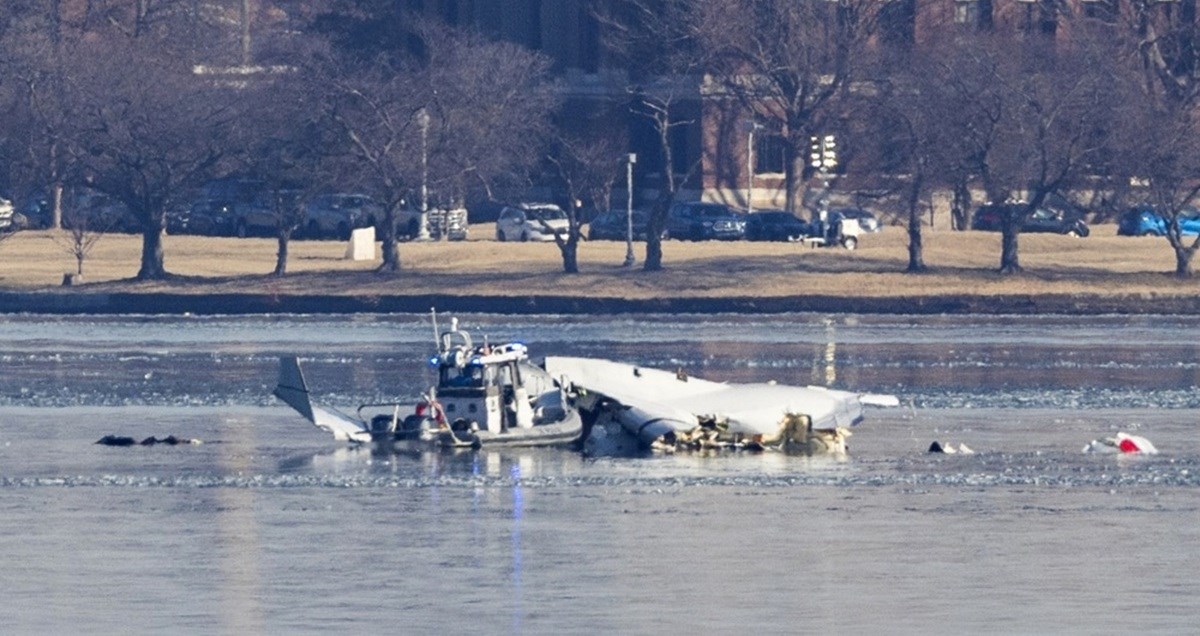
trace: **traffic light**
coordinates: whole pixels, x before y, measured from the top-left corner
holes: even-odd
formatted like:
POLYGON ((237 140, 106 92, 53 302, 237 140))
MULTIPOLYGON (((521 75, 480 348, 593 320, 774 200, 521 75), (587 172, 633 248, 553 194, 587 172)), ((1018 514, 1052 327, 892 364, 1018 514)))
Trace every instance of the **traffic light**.
POLYGON ((822 167, 823 154, 821 142, 816 136, 811 137, 810 154, 810 159, 809 163, 812 168, 818 169, 822 167))
POLYGON ((827 135, 823 137, 821 144, 821 159, 820 168, 827 171, 833 170, 837 165, 836 144, 834 135, 827 135))
POLYGON ((832 171, 838 164, 836 149, 836 141, 834 135, 825 135, 821 137, 815 136, 811 137, 809 156, 809 163, 810 167, 825 172, 832 171))

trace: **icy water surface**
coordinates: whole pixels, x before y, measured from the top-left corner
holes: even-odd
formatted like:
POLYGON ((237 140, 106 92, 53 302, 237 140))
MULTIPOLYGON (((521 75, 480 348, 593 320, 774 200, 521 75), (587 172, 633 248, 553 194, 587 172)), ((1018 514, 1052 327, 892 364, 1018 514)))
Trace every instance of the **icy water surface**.
POLYGON ((872 317, 782 316, 516 317, 468 315, 462 324, 495 341, 522 338, 535 354, 606 356, 731 381, 768 380, 898 394, 905 407, 869 410, 844 461, 760 454, 588 460, 566 450, 378 455, 337 445, 270 398, 277 354, 301 353, 309 381, 326 402, 347 408, 374 399, 414 398, 427 382, 432 330, 425 316, 170 318, 4 317, 0 325, 0 620, 6 633, 809 633, 1192 633, 1199 618, 1200 454, 1196 317, 872 317), (1146 435, 1163 453, 1153 457, 1090 456, 1079 452, 1086 442, 1120 429, 1146 435), (176 435, 203 439, 201 446, 110 448, 91 443, 108 433, 137 437, 176 435), (973 446, 976 455, 926 455, 933 439, 973 446))

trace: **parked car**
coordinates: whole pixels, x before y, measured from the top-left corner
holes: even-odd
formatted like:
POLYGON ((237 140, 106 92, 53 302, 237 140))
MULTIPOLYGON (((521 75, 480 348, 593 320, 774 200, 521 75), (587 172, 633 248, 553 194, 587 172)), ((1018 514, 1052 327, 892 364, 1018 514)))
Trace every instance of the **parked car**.
POLYGON ((669 211, 665 229, 665 237, 680 240, 736 240, 744 238, 746 222, 743 217, 724 204, 699 202, 683 202, 674 204, 669 211))
POLYGON ((50 201, 50 197, 43 193, 37 192, 27 197, 24 204, 19 206, 20 210, 16 214, 25 218, 26 226, 32 228, 44 229, 53 226, 53 205, 50 201))
POLYGON ((748 240, 757 241, 794 241, 810 234, 811 228, 809 224, 789 212, 780 210, 759 210, 746 216, 745 236, 748 240))
POLYGON ((329 193, 316 196, 305 205, 305 213, 304 236, 308 238, 335 238, 341 240, 348 240, 352 230, 373 226, 384 217, 383 207, 367 195, 352 193, 329 193))
POLYGON ((882 228, 881 222, 873 212, 859 208, 837 208, 829 211, 837 214, 844 220, 850 220, 857 221, 863 232, 879 232, 882 228))
MULTIPOLYGON (((1128 210, 1121 216, 1118 226, 1118 235, 1131 236, 1165 236, 1167 231, 1167 220, 1150 206, 1138 206, 1128 210)), ((1178 223, 1182 235, 1200 235, 1200 210, 1188 209, 1180 212, 1178 216, 1178 223)))
POLYGON ((13 204, 7 199, 0 197, 0 232, 14 231, 18 229, 15 219, 16 214, 13 204))
POLYGON ((275 205, 274 197, 280 194, 286 198, 289 211, 294 212, 297 221, 301 215, 296 191, 290 189, 274 193, 263 181, 233 176, 210 181, 202 187, 199 197, 194 201, 190 212, 206 215, 214 228, 214 234, 243 237, 253 235, 273 235, 278 231, 280 216, 275 205))
POLYGON ((647 237, 648 216, 644 211, 632 209, 631 213, 626 210, 611 210, 598 215, 589 225, 587 236, 589 240, 612 240, 623 241, 627 239, 629 222, 631 217, 633 241, 645 241, 647 237))
POLYGON ((555 204, 543 203, 526 203, 506 207, 502 210, 496 223, 496 237, 498 241, 554 241, 556 235, 565 235, 569 228, 569 221, 565 211, 555 204))
POLYGON ((141 224, 124 203, 104 193, 89 188, 75 193, 64 205, 62 224, 65 229, 80 228, 95 232, 138 233, 141 229, 141 224))
POLYGON ((231 236, 236 234, 236 219, 227 203, 219 200, 199 198, 186 205, 167 211, 167 233, 179 235, 231 236))
MULTIPOLYGON (((1042 207, 1034 210, 1024 221, 1021 227, 1021 232, 1032 233, 1054 233, 1066 235, 1084 237, 1089 235, 1090 231, 1086 223, 1079 217, 1067 211, 1042 207)), ((977 209, 972 220, 972 229, 988 231, 1001 231, 1003 215, 1015 213, 1015 209, 1024 204, 988 204, 977 209)))

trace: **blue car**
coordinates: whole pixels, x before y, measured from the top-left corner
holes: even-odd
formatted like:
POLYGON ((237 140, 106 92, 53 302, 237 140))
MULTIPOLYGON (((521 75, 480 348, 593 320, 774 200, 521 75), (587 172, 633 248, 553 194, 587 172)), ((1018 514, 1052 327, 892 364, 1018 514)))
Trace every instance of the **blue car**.
MULTIPOLYGON (((1167 231, 1167 222, 1165 218, 1150 207, 1142 206, 1129 209, 1120 219, 1118 227, 1118 234, 1126 236, 1165 236, 1167 231)), ((1178 219, 1181 235, 1200 235, 1200 211, 1188 209, 1180 212, 1178 219)))

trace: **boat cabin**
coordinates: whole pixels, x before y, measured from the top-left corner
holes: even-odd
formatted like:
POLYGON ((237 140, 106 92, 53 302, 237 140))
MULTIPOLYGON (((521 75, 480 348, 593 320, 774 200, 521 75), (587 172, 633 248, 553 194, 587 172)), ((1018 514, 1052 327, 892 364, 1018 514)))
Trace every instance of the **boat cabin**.
POLYGON ((476 347, 468 333, 458 330, 455 321, 450 330, 441 334, 439 354, 433 359, 438 369, 438 382, 436 388, 436 400, 442 409, 447 422, 462 420, 478 423, 479 429, 498 434, 514 428, 531 428, 534 424, 534 414, 525 382, 528 374, 527 352, 524 345, 516 343, 493 347, 485 343, 476 347))

